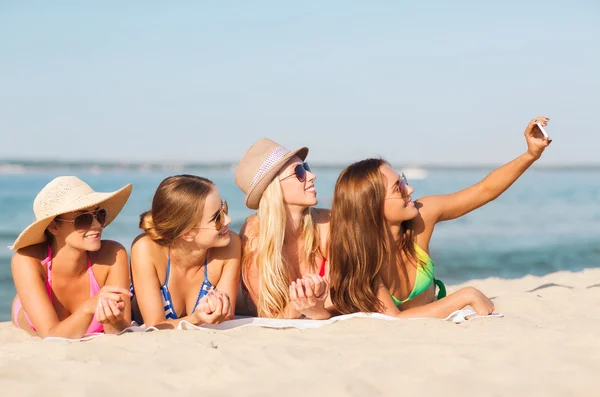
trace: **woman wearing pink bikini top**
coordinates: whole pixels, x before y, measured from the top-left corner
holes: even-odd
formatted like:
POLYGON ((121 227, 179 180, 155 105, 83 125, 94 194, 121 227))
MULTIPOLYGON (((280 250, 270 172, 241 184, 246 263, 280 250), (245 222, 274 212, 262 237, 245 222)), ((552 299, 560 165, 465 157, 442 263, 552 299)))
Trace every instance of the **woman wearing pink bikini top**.
POLYGON ((117 333, 131 324, 127 253, 120 243, 101 239, 103 229, 114 220, 129 198, 132 188, 130 184, 113 193, 98 193, 77 177, 63 176, 54 179, 42 189, 35 199, 33 205, 36 221, 25 229, 10 248, 17 251, 12 258, 12 273, 17 292, 13 302, 12 319, 15 326, 40 337, 54 337, 77 338, 96 332, 117 333))

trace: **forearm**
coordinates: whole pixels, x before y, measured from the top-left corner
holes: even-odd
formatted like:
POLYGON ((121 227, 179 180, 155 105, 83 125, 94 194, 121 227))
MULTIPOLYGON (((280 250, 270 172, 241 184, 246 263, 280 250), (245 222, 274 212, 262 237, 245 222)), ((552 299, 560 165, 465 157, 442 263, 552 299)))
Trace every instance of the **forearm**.
POLYGON ((122 318, 114 323, 110 323, 104 324, 104 333, 107 334, 117 334, 125 329, 131 325, 131 322, 126 319, 127 318, 122 318))
POLYGON ((301 311, 296 310, 291 302, 286 306, 283 312, 276 318, 289 319, 300 319, 304 318, 316 320, 323 320, 331 318, 331 314, 328 310, 323 307, 319 308, 314 308, 308 309, 301 311))
POLYGON ((87 313, 80 309, 76 311, 67 318, 46 330, 38 330, 38 335, 42 337, 59 337, 73 339, 77 339, 82 337, 86 334, 94 315, 87 313))
POLYGON ((324 308, 320 308, 318 309, 314 309, 306 312, 302 314, 304 314, 306 318, 316 320, 324 320, 328 319, 332 317, 331 313, 326 309, 324 308))
POLYGON ((218 286, 215 288, 228 296, 229 301, 229 309, 224 319, 225 321, 234 319, 238 294, 237 285, 231 288, 224 288, 222 289, 218 286))
POLYGON ((184 317, 176 319, 167 319, 154 323, 148 323, 144 325, 148 326, 152 326, 156 328, 161 330, 165 329, 169 330, 176 329, 181 321, 186 321, 195 325, 201 325, 202 323, 195 315, 189 315, 184 317))
POLYGON ((484 195, 488 201, 493 200, 503 193, 537 160, 532 154, 526 152, 512 161, 496 169, 483 179, 479 184, 484 195))
POLYGON ((403 318, 445 318, 452 313, 465 307, 470 303, 466 293, 462 289, 444 298, 422 306, 411 308, 406 310, 402 310, 398 313, 394 317, 403 318))
POLYGON ((291 302, 290 301, 285 308, 276 318, 283 319, 299 319, 302 317, 302 313, 301 313, 294 308, 291 302))

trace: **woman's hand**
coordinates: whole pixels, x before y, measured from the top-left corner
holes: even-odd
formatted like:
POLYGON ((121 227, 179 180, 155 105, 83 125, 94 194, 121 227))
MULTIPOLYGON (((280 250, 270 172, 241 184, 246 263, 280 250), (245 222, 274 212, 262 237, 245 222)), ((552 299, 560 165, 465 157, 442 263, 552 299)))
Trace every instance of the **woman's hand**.
POLYGON ((290 301, 295 309, 306 317, 314 319, 328 318, 330 316, 324 307, 329 291, 329 286, 327 282, 323 277, 314 274, 310 274, 291 283, 289 287, 290 301))
MULTIPOLYGON (((112 301, 121 312, 124 306, 124 304, 122 295, 131 296, 130 291, 124 288, 110 285, 104 285, 97 294, 87 300, 82 306, 84 313, 93 315, 98 314, 97 311, 99 306, 103 306, 102 301, 112 301)), ((110 306, 107 306, 111 311, 110 306)))
POLYGON ((526 138, 528 149, 528 153, 533 156, 536 160, 540 158, 545 148, 549 146, 552 141, 552 139, 545 137, 540 129, 536 123, 540 123, 544 128, 548 123, 550 118, 544 117, 537 117, 530 121, 530 122, 525 130, 524 134, 526 138))
POLYGON ((230 310, 230 300, 228 295, 215 289, 213 289, 204 297, 200 301, 193 314, 193 318, 195 319, 194 324, 198 325, 201 324, 219 324, 226 320, 230 310))
POLYGON ((95 315, 97 321, 102 324, 117 324, 124 321, 124 312, 125 304, 123 301, 117 302, 107 299, 99 299, 97 305, 95 315))
POLYGON ((467 295, 468 299, 468 303, 478 315, 488 315, 494 312, 495 308, 493 302, 477 289, 472 287, 467 287, 462 289, 467 295))

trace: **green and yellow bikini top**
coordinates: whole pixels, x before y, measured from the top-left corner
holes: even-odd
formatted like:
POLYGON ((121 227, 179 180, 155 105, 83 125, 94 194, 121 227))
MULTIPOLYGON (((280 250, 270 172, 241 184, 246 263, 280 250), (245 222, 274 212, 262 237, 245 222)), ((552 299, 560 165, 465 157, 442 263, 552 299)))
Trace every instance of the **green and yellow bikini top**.
POLYGON ((416 297, 425 291, 434 283, 438 286, 439 290, 437 298, 438 300, 446 296, 446 288, 442 281, 435 279, 434 275, 435 271, 435 264, 426 251, 425 251, 415 243, 414 245, 417 257, 421 265, 417 267, 416 280, 413 288, 407 299, 403 300, 398 300, 390 291, 390 294, 396 306, 399 306, 416 297))

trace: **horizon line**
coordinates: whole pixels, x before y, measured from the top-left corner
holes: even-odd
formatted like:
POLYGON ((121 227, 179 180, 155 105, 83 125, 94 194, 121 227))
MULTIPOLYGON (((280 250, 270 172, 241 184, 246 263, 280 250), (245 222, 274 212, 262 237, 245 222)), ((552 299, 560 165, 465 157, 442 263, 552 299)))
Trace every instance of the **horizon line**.
MULTIPOLYGON (((0 168, 21 168, 28 170, 42 168, 70 168, 74 167, 85 168, 116 169, 155 169, 176 168, 180 169, 191 168, 235 168, 239 162, 230 160, 201 162, 193 161, 151 161, 101 160, 72 160, 38 159, 0 159, 0 168)), ((437 169, 441 168, 460 169, 468 169, 498 167, 505 163, 471 162, 462 163, 456 162, 422 163, 413 162, 399 163, 391 161, 392 165, 407 168, 414 168, 437 169)), ((533 167, 541 169, 600 169, 600 162, 594 162, 579 163, 574 162, 570 163, 536 163, 533 167)), ((342 168, 352 163, 339 161, 310 161, 311 166, 322 168, 342 168)))

